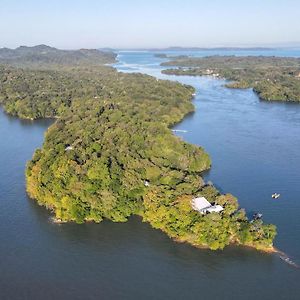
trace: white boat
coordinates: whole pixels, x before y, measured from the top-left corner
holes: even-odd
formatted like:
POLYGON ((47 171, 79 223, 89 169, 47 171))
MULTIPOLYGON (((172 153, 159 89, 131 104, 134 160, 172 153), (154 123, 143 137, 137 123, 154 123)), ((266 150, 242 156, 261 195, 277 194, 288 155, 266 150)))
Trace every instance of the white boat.
POLYGON ((187 130, 173 129, 172 132, 176 132, 175 133, 177 132, 182 133, 187 133, 188 131, 187 130))
POLYGON ((273 199, 276 199, 280 197, 280 194, 276 193, 273 193, 272 196, 273 199))

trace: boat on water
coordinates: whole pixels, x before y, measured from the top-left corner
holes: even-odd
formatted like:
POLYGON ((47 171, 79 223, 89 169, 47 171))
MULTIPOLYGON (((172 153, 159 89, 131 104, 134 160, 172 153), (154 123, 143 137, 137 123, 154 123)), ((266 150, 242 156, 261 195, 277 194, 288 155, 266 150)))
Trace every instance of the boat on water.
POLYGON ((177 133, 175 132, 182 133, 187 133, 188 131, 187 130, 173 129, 172 132, 177 133))
POLYGON ((263 214, 258 212, 254 213, 251 221, 249 222, 252 223, 257 220, 261 220, 263 216, 263 214))
POLYGON ((273 199, 278 199, 280 196, 281 195, 277 193, 273 193, 272 196, 273 199))
POLYGON ((261 219, 263 216, 263 214, 258 212, 256 213, 254 213, 253 218, 253 219, 258 220, 256 219, 261 219))

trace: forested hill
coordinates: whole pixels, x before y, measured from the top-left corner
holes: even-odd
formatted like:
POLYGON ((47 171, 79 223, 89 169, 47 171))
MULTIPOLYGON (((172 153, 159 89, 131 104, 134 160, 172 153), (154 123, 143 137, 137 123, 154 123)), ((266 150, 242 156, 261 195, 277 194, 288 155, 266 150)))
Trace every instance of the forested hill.
POLYGON ((0 64, 8 64, 16 66, 29 67, 49 67, 55 65, 70 65, 74 66, 79 65, 102 65, 108 63, 112 63, 115 61, 116 55, 115 53, 107 51, 101 51, 94 49, 66 50, 62 50, 58 49, 45 45, 32 46, 34 47, 21 46, 15 49, 0 48, 0 64))
POLYGON ((167 69, 162 72, 166 74, 199 76, 208 75, 225 78, 233 82, 226 85, 231 88, 253 88, 260 98, 264 100, 291 101, 300 101, 300 58, 279 57, 251 56, 237 57, 239 56, 211 56, 202 58, 188 57, 177 57, 168 62, 165 62, 161 65, 168 66, 176 66, 176 69, 167 69))
MULTIPOLYGON (((43 147, 36 151, 26 170, 27 189, 29 196, 52 211, 58 220, 82 223, 86 221, 101 222, 104 218, 123 223, 132 215, 139 215, 155 228, 159 228, 174 239, 213 249, 221 249, 232 243, 247 245, 257 248, 271 250, 276 228, 272 225, 266 225, 261 220, 249 221, 244 211, 238 208, 237 199, 230 194, 222 195, 212 186, 205 185, 201 177, 201 172, 210 168, 211 162, 209 156, 201 147, 186 143, 171 133, 170 127, 194 109, 191 99, 194 92, 193 88, 173 81, 159 80, 148 75, 119 73, 113 68, 99 65, 99 60, 90 58, 68 65, 60 60, 54 60, 51 47, 40 65, 19 58, 10 60, 15 66, 21 59, 29 68, 18 68, 7 65, 0 67, 0 101, 7 113, 23 118, 58 117, 57 121, 47 130, 43 147), (191 201, 194 196, 204 196, 212 203, 224 206, 224 212, 201 215, 192 208, 191 201)), ((71 54, 66 60, 72 62, 74 52, 65 52, 71 54)))

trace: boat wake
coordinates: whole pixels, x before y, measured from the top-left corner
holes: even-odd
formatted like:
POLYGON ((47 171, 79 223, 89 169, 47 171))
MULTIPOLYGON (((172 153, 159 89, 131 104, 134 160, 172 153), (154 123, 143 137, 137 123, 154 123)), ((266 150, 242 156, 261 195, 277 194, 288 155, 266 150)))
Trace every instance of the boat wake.
POLYGON ((289 265, 296 268, 300 268, 300 266, 296 263, 289 257, 283 252, 282 251, 278 251, 278 255, 280 259, 289 265))

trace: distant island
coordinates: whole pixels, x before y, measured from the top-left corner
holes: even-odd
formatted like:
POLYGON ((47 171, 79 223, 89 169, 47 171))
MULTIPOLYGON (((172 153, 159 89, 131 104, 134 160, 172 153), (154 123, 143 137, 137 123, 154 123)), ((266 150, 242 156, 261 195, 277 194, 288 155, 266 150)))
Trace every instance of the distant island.
POLYGON ((105 48, 101 48, 98 50, 103 50, 108 49, 112 51, 120 51, 118 50, 127 51, 144 51, 161 52, 170 51, 168 52, 177 51, 271 51, 279 48, 267 47, 187 47, 171 46, 173 47, 159 48, 125 48, 117 49, 105 48))
POLYGON ((274 48, 266 47, 184 47, 175 46, 171 47, 165 48, 159 50, 174 51, 270 51, 274 50, 274 48))
POLYGON ((158 53, 154 54, 155 57, 162 58, 168 58, 174 60, 179 60, 189 58, 189 56, 185 55, 174 55, 176 56, 166 54, 164 53, 158 53))
POLYGON ((159 58, 168 58, 168 55, 164 53, 157 53, 153 55, 156 57, 159 58))
POLYGON ((169 69, 163 70, 163 74, 176 75, 184 75, 199 76, 208 75, 223 78, 232 81, 225 86, 232 88, 252 88, 262 100, 277 101, 289 101, 300 102, 300 58, 273 57, 257 56, 210 56, 201 58, 190 57, 186 58, 175 58, 170 61, 162 63, 163 66, 176 66, 176 69, 169 69))
POLYGON ((209 155, 202 148, 185 142, 173 134, 170 128, 194 110, 192 101, 194 91, 193 87, 140 74, 126 74, 104 65, 115 61, 116 55, 107 51, 89 50, 65 51, 42 45, 34 47, 21 47, 14 50, 8 49, 0 49, 0 102, 7 113, 24 119, 57 118, 55 122, 47 131, 42 148, 35 151, 32 160, 28 162, 26 169, 27 191, 30 197, 53 212, 57 222, 73 221, 79 223, 92 221, 97 222, 107 219, 117 222, 125 222, 132 215, 138 215, 153 227, 161 230, 175 240, 189 243, 195 246, 213 249, 221 249, 230 244, 243 245, 266 251, 274 251, 273 242, 276 232, 276 226, 264 223, 259 217, 249 221, 244 210, 239 208, 237 199, 230 194, 222 194, 212 185, 206 185, 201 176, 202 172, 210 168, 211 162, 209 155), (212 213, 201 213, 192 205, 195 198, 205 199, 204 203, 210 203, 216 210, 204 210, 212 213))

